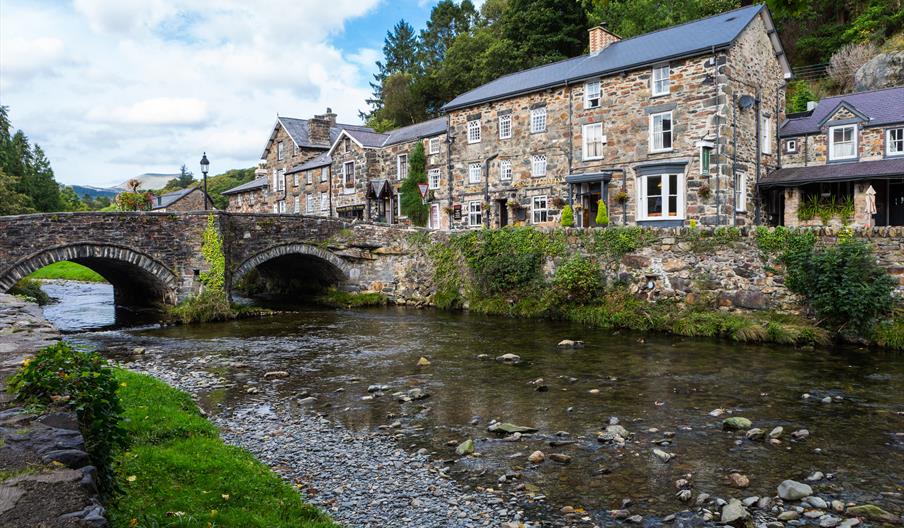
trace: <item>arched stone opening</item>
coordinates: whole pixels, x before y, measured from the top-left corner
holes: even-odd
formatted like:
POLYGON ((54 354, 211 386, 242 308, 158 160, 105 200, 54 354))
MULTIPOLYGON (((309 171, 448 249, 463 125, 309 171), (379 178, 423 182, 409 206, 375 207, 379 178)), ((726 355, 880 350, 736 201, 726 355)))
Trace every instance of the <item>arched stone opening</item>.
POLYGON ((353 271, 347 262, 326 250, 305 244, 289 244, 271 248, 248 259, 239 266, 232 275, 233 290, 254 293, 306 295, 318 293, 330 287, 338 287, 350 280, 353 271))
POLYGON ((60 261, 71 261, 85 266, 97 272, 113 285, 116 306, 142 307, 176 303, 177 297, 178 278, 172 271, 152 257, 125 247, 104 244, 80 243, 50 248, 21 259, 0 275, 0 291, 6 292, 20 279, 45 266, 60 261))

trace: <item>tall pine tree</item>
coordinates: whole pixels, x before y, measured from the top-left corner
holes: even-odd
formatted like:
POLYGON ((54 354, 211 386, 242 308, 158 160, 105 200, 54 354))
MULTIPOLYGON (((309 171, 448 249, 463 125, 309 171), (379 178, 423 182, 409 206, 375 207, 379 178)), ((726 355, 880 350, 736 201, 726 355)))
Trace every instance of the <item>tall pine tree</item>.
POLYGON ((400 20, 391 31, 387 32, 383 48, 384 60, 376 63, 378 71, 374 76, 374 82, 370 83, 374 95, 367 102, 372 108, 370 113, 361 115, 369 121, 376 121, 387 118, 379 115, 384 103, 384 84, 389 77, 396 74, 407 74, 414 75, 418 73, 417 40, 413 27, 404 20, 400 20))

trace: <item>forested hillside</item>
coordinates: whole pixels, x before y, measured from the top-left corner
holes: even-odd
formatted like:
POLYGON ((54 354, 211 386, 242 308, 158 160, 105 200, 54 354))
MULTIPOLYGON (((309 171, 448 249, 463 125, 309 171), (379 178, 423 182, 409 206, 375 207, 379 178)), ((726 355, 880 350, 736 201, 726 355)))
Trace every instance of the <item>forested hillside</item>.
MULTIPOLYGON (((439 114, 442 105, 458 95, 505 74, 586 53, 588 27, 602 23, 611 31, 625 38, 736 8, 751 3, 739 0, 486 0, 479 11, 471 1, 441 0, 433 9, 425 27, 417 30, 402 19, 387 34, 384 45, 384 57, 372 84, 373 94, 368 111, 362 113, 370 125, 380 130, 407 125, 439 114)), ((768 0, 768 5, 778 27, 786 51, 793 66, 827 63, 834 53, 847 44, 870 43, 904 49, 900 33, 904 24, 904 0, 768 0)), ((814 92, 832 91, 833 87, 817 84, 802 98, 815 97, 814 92)))

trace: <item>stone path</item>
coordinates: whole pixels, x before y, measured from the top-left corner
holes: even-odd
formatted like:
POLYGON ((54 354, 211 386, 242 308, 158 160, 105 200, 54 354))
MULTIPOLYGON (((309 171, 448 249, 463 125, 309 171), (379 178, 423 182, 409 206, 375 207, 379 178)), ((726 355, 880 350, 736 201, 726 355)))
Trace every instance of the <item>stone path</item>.
MULTIPOLYGON (((98 501, 93 468, 89 463, 82 436, 72 413, 51 412, 40 416, 32 414, 17 405, 9 393, 0 390, 0 497, 0 524, 4 528, 107 527, 103 508, 98 501)), ((0 294, 0 389, 5 387, 6 381, 28 356, 60 339, 59 333, 43 316, 38 306, 10 295, 0 294)))

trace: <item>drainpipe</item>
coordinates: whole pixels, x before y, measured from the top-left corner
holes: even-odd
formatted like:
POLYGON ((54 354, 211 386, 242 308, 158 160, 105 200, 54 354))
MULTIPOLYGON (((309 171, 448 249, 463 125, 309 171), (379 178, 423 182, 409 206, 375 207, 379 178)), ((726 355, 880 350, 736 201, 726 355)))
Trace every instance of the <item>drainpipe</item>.
MULTIPOLYGON (((761 165, 762 150, 761 139, 761 93, 759 88, 757 88, 755 103, 756 112, 755 116, 756 122, 755 131, 756 129, 756 147, 755 170, 755 189, 759 188, 761 165)), ((760 225, 761 207, 758 191, 754 196, 755 200, 755 208, 754 225, 760 225)))
POLYGON ((449 223, 449 231, 453 230, 454 213, 453 208, 453 196, 452 155, 452 142, 453 140, 451 124, 451 117, 448 113, 446 116, 446 130, 447 168, 448 205, 449 207, 448 217, 449 223))
MULTIPOLYGON (((568 138, 568 151, 567 156, 568 168, 567 175, 570 175, 572 171, 573 157, 573 94, 569 87, 567 80, 565 83, 565 89, 568 94, 569 99, 568 100, 568 125, 569 129, 568 138)), ((571 194, 569 190, 569 199, 571 194)))
MULTIPOLYGON (((627 226, 627 200, 622 204, 623 214, 623 226, 627 226)), ((623 184, 622 187, 626 192, 627 188, 626 186, 627 180, 627 175, 625 169, 620 169, 622 173, 622 180, 623 184)), ((637 191, 637 189, 634 190, 637 191)))
POLYGON ((733 136, 732 140, 733 146, 732 175, 732 225, 737 226, 737 140, 737 95, 733 93, 732 96, 732 124, 733 136))
MULTIPOLYGON (((489 205, 489 184, 490 162, 498 157, 498 153, 496 153, 486 159, 484 163, 485 170, 484 185, 484 202, 489 205)), ((484 214, 484 225, 489 227, 490 221, 489 214, 484 214)), ((489 208, 491 211, 492 209, 490 206, 489 208)))
MULTIPOLYGON (((721 172, 721 146, 720 142, 721 120, 717 109, 716 117, 717 121, 715 128, 716 130, 715 149, 715 153, 718 161, 716 166, 715 187, 715 192, 717 211, 717 225, 721 225, 721 198, 720 194, 721 172)), ((713 72, 713 80, 715 91, 715 96, 718 101, 719 95, 719 85, 717 80, 718 70, 717 59, 714 45, 712 48, 713 72)))

